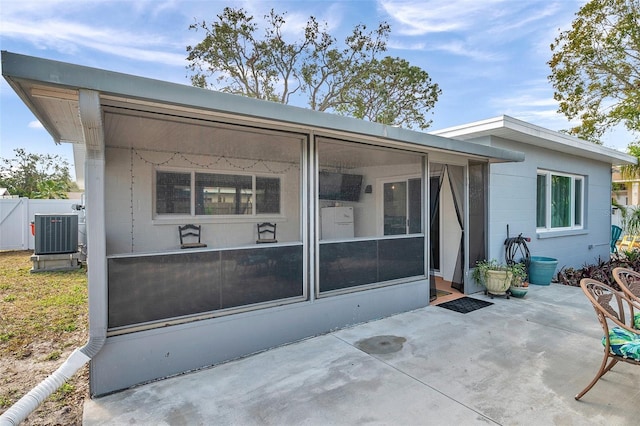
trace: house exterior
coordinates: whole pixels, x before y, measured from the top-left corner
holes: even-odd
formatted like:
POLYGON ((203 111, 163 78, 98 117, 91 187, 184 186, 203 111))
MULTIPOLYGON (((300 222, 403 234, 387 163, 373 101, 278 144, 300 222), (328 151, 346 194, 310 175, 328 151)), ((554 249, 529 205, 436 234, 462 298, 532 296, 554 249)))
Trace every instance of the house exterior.
POLYGON ((490 216, 488 238, 488 250, 492 257, 500 258, 500 249, 504 242, 508 224, 511 236, 522 234, 533 239, 528 245, 532 255, 558 258, 558 267, 580 267, 587 263, 597 263, 598 259, 608 259, 611 234, 611 164, 635 164, 633 156, 561 133, 553 131, 507 116, 502 116, 432 132, 439 135, 505 149, 517 150, 525 154, 525 161, 520 163, 491 164, 489 175, 489 206, 490 216))
POLYGON ((85 189, 91 361, 90 388, 93 397, 211 365, 349 325, 427 306, 435 295, 434 276, 439 275, 467 294, 478 290, 467 277, 477 258, 502 257, 506 226, 534 237, 533 249, 575 265, 607 252, 609 218, 598 204, 610 190, 610 165, 632 161, 629 157, 505 117, 498 124, 450 130, 446 136, 418 132, 175 84, 5 52, 1 53, 3 76, 57 142, 73 143, 78 184, 85 189), (570 188, 580 188, 580 223, 563 230, 536 228, 536 184, 561 172, 572 176, 570 188), (203 248, 181 250, 177 226, 199 224, 203 248), (267 222, 277 225, 276 243, 258 245, 257 224, 267 222))
POLYGON ((640 204, 640 178, 636 177, 628 178, 623 178, 619 167, 613 167, 612 172, 612 181, 614 185, 612 193, 618 203, 624 206, 630 205, 632 206, 636 206, 640 204))

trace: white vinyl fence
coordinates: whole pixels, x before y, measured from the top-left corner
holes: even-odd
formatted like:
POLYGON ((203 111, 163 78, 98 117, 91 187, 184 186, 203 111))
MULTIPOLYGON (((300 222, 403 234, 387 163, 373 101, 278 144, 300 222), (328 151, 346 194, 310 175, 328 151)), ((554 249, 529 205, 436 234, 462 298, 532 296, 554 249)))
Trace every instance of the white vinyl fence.
POLYGON ((36 213, 43 214, 65 214, 74 213, 79 214, 79 231, 78 242, 83 245, 86 241, 85 228, 84 211, 73 210, 72 205, 81 203, 81 200, 75 199, 52 199, 36 200, 25 198, 8 198, 6 199, 0 199, 0 250, 29 250, 34 249, 35 244, 35 240, 31 232, 30 224, 34 219, 36 213))

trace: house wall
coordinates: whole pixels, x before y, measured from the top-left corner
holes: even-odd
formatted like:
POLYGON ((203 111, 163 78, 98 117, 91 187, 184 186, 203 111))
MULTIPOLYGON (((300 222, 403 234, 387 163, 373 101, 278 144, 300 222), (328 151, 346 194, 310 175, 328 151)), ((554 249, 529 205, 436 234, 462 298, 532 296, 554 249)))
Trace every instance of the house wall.
MULTIPOLYGON (((212 248, 235 247, 254 245, 257 237, 256 223, 267 220, 277 223, 277 237, 280 242, 290 242, 301 241, 300 212, 300 181, 298 168, 292 168, 282 175, 281 185, 282 195, 281 205, 282 215, 266 216, 244 216, 229 219, 208 217, 204 220, 197 217, 165 218, 154 218, 153 203, 154 189, 154 164, 164 163, 173 154, 164 152, 155 152, 137 149, 133 154, 130 149, 116 148, 106 148, 106 209, 107 255, 137 252, 165 251, 179 248, 178 226, 187 223, 198 223, 202 225, 202 241, 212 248)), ((162 165, 163 170, 174 168, 180 171, 190 171, 195 167, 180 156, 162 165)), ((239 172, 220 162, 216 166, 215 171, 239 172)), ((211 157, 202 155, 197 158, 200 164, 212 163, 211 157)), ((270 162, 274 170, 286 170, 286 165, 270 162)))
MULTIPOLYGON (((170 218, 154 219, 153 208, 154 163, 164 163, 172 154, 137 149, 133 155, 130 149, 106 148, 106 207, 107 251, 108 255, 138 252, 147 252, 173 250, 179 247, 177 226, 189 222, 200 223, 202 227, 202 241, 212 248, 237 247, 255 244, 256 236, 256 222, 267 220, 278 223, 277 233, 278 241, 283 242, 301 241, 300 226, 301 197, 299 169, 295 167, 282 176, 282 215, 275 217, 243 217, 229 219, 170 218)), ((354 207, 355 237, 380 236, 381 218, 371 212, 382 212, 379 183, 382 179, 421 175, 420 164, 413 164, 399 169, 393 166, 382 166, 353 169, 351 173, 362 174, 364 178, 361 191, 368 185, 372 185, 372 194, 362 194, 358 202, 342 201, 341 205, 354 207)), ((161 166, 165 169, 192 170, 193 165, 178 157, 161 166)), ((238 171, 220 164, 214 170, 233 172, 238 171)), ((334 201, 320 200, 318 204, 319 208, 333 205, 334 201)), ((199 162, 205 164, 211 161, 207 156, 199 156, 199 162)), ((283 165, 272 163, 272 169, 286 169, 283 165)))
POLYGON ((399 171, 398 166, 381 166, 357 168, 352 170, 352 173, 363 174, 362 192, 368 184, 372 186, 372 193, 368 194, 362 193, 359 203, 352 203, 344 202, 345 206, 353 205, 354 209, 354 225, 356 237, 374 236, 378 236, 382 235, 382 213, 383 209, 382 190, 382 181, 395 178, 402 179, 409 177, 421 177, 422 171, 419 164, 404 165, 399 171))
POLYGON ((428 304, 429 287, 425 279, 409 283, 272 308, 264 309, 108 338, 102 349, 91 362, 91 396, 99 396, 150 381, 213 365, 346 326, 381 318, 397 313, 420 308, 428 304))
POLYGON ((521 163, 504 163, 490 165, 489 190, 489 254, 490 258, 505 259, 504 241, 507 236, 507 224, 511 238, 521 233, 533 239, 528 245, 532 255, 558 258, 558 268, 567 267, 580 267, 587 263, 596 263, 599 258, 608 259, 611 220, 610 203, 611 167, 610 163, 600 162, 495 137, 491 137, 491 144, 498 147, 525 152, 525 161, 521 163), (586 176, 584 229, 572 231, 536 233, 536 178, 538 169, 542 169, 586 176))

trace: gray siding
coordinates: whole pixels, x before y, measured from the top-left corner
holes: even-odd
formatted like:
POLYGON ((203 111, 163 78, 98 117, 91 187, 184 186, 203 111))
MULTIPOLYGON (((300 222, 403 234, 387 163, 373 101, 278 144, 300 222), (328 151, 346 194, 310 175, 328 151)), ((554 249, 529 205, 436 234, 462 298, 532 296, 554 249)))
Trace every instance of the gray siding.
POLYGON ((521 233, 532 238, 529 248, 532 255, 553 257, 559 259, 558 267, 580 267, 587 263, 596 263, 599 258, 607 259, 609 255, 609 241, 611 220, 610 205, 611 164, 575 156, 499 138, 493 136, 491 145, 525 152, 525 162, 519 163, 492 164, 490 168, 489 201, 490 220, 489 241, 489 256, 503 260, 507 223, 512 237, 521 233), (542 169, 585 176, 585 198, 584 229, 580 231, 540 234, 536 233, 536 175, 538 169, 542 169))

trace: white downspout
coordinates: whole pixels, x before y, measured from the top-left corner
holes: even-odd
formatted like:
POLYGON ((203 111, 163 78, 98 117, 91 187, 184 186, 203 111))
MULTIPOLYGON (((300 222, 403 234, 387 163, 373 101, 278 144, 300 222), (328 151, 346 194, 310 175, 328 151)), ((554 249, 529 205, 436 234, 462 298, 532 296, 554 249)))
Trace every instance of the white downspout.
POLYGON ((75 350, 59 368, 14 404, 0 416, 0 426, 15 426, 19 424, 52 394, 100 351, 106 340, 107 320, 107 270, 105 230, 105 187, 104 172, 105 168, 104 139, 99 93, 94 91, 79 90, 79 109, 87 153, 85 164, 86 222, 87 226, 88 266, 89 330, 89 339, 84 346, 75 350))

